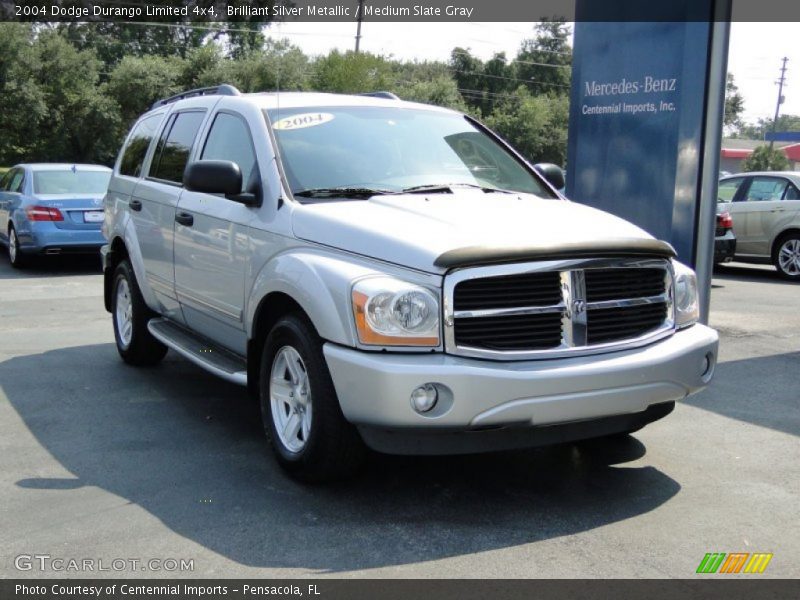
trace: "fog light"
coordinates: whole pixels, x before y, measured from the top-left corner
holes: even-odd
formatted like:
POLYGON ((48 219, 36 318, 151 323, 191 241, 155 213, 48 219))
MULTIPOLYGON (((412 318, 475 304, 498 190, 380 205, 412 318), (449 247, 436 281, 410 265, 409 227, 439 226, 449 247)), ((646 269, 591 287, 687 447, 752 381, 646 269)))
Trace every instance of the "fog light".
POLYGON ((701 366, 701 379, 706 383, 708 383, 713 375, 714 371, 715 363, 715 358, 713 354, 709 352, 704 356, 701 366))
POLYGON ((436 388, 432 383, 427 383, 414 389, 410 396, 412 408, 419 413, 424 413, 433 409, 437 402, 438 398, 438 393, 436 388))

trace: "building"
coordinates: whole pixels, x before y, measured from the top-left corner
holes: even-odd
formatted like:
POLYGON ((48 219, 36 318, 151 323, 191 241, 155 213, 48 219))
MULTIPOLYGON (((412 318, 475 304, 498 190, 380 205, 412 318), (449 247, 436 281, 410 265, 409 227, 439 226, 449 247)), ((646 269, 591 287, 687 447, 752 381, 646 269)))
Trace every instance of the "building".
MULTIPOLYGON (((723 138, 720 159, 720 171, 726 171, 730 173, 742 172, 742 162, 758 147, 769 143, 763 140, 751 140, 745 139, 723 138)), ((787 157, 790 163, 789 170, 800 170, 800 143, 794 142, 778 141, 774 143, 774 147, 783 151, 787 157)))

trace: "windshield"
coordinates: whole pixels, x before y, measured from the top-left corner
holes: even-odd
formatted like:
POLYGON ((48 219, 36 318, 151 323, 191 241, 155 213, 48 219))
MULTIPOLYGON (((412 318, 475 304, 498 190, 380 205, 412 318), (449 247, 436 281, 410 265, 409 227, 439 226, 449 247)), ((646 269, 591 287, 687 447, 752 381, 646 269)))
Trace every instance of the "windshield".
POLYGON ((54 171, 34 171, 33 176, 34 194, 52 194, 56 195, 69 194, 105 194, 112 172, 106 171, 52 170, 54 171))
POLYGON ((310 191, 344 190, 340 197, 355 196, 355 192, 395 193, 415 188, 467 185, 481 187, 486 191, 499 190, 529 193, 548 198, 555 197, 521 163, 500 145, 461 115, 435 111, 390 107, 324 107, 311 109, 305 108, 267 110, 277 142, 284 170, 293 194, 311 196, 310 191))

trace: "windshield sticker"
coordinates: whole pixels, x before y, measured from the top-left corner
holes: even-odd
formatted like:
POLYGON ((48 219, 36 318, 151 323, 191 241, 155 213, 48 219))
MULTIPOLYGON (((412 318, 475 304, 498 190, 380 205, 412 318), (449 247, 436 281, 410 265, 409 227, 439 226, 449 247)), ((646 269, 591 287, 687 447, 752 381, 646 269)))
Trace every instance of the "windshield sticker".
POLYGON ((284 118, 277 121, 273 124, 273 128, 277 130, 290 130, 311 127, 323 124, 333 120, 335 115, 328 113, 304 113, 284 118))

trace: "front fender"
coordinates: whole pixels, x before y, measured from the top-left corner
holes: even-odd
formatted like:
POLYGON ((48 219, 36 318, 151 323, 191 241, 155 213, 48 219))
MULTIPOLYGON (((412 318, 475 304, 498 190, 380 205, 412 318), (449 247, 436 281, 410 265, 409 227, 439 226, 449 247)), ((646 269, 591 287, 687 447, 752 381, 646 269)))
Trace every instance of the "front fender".
POLYGON ((304 248, 284 252, 275 256, 267 262, 255 279, 249 295, 245 313, 247 333, 251 339, 255 336, 254 325, 261 302, 270 294, 278 292, 291 297, 304 310, 323 339, 340 344, 350 346, 356 346, 356 334, 350 307, 351 281, 363 276, 383 274, 374 268, 356 261, 347 260, 326 251, 304 248))

